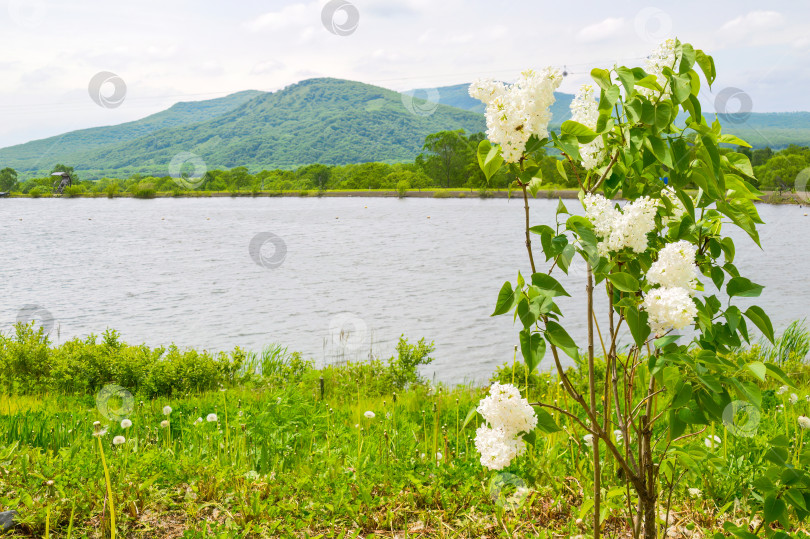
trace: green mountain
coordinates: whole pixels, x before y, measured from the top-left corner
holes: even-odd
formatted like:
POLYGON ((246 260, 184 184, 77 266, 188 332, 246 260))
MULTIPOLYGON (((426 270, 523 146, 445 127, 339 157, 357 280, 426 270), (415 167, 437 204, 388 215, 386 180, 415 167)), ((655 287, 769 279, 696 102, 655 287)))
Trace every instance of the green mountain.
MULTIPOLYGON (((774 149, 782 149, 791 144, 810 146, 810 112, 786 112, 780 113, 718 114, 725 132, 733 134, 750 143, 754 148, 767 147, 774 149)), ((475 112, 484 113, 484 104, 468 95, 469 83, 430 89, 420 89, 408 91, 417 97, 430 96, 439 103, 475 112)), ((557 99, 551 109, 552 115, 551 128, 558 128, 561 123, 570 117, 569 107, 574 95, 556 92, 555 95, 557 99)), ((705 114, 710 124, 714 119, 714 114, 705 114)))
MULTIPOLYGON (((267 168, 291 168, 312 163, 341 164, 377 161, 388 162, 411 161, 420 152, 426 135, 442 130, 463 129, 468 132, 482 131, 486 126, 480 114, 406 97, 394 91, 353 81, 321 78, 306 80, 273 93, 260 93, 231 108, 193 123, 180 123, 157 130, 135 133, 132 124, 100 129, 120 129, 124 137, 118 138, 108 132, 108 144, 76 145, 61 153, 50 152, 46 162, 30 146, 42 148, 48 143, 39 141, 0 150, 0 166, 9 166, 21 171, 45 171, 58 162, 73 166, 85 179, 110 175, 121 176, 137 173, 166 175, 172 158, 178 154, 188 152, 199 155, 209 169, 245 166, 252 170, 267 168)), ((72 139, 81 131, 63 135, 72 139)))
MULTIPOLYGON (((414 89, 405 93, 430 100, 446 105, 483 114, 485 109, 483 102, 469 96, 469 84, 460 84, 430 89, 414 89)), ((570 104, 575 96, 559 92, 555 92, 556 101, 551 107, 552 118, 551 127, 558 129, 562 122, 570 118, 570 104)))
POLYGON ((70 163, 76 154, 115 143, 121 143, 137 139, 167 128, 188 125, 219 116, 264 93, 256 90, 249 90, 236 93, 220 98, 202 101, 176 103, 168 109, 139 120, 112 126, 105 126, 73 131, 60 135, 0 149, 0 163, 3 167, 8 166, 22 172, 29 171, 48 171, 57 163, 70 163))

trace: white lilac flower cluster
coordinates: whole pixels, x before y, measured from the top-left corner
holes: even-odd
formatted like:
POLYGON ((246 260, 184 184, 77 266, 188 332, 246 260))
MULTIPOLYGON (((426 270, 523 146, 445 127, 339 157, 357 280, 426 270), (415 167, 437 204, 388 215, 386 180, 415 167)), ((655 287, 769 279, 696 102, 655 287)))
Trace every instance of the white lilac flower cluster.
MULTIPOLYGON (((674 70, 677 59, 675 49, 676 44, 674 39, 667 39, 658 45, 656 49, 648 56, 645 67, 645 72, 650 75, 654 75, 659 85, 664 88, 663 99, 668 99, 671 93, 667 77, 663 73, 664 68, 667 67, 674 70)), ((657 98, 658 92, 655 90, 639 87, 639 92, 649 98, 657 98)))
POLYGON ((555 101, 554 92, 559 86, 562 80, 562 75, 557 69, 547 68, 538 72, 531 70, 522 72, 516 83, 510 86, 490 79, 484 79, 473 82, 468 90, 470 95, 486 104, 487 137, 493 143, 501 145, 501 154, 506 162, 518 162, 531 135, 537 135, 540 139, 548 137, 548 125, 551 119, 550 107, 555 101))
MULTIPOLYGON (((579 123, 595 131, 599 115, 597 102, 594 98, 594 88, 590 85, 582 85, 570 105, 570 109, 572 114, 571 120, 579 123)), ((604 141, 601 136, 597 136, 594 140, 589 143, 581 145, 579 150, 582 158, 582 164, 584 168, 589 170, 594 168, 603 160, 605 153, 604 141)))
POLYGON ((648 243, 647 235, 655 228, 655 217, 657 210, 657 202, 649 197, 641 197, 627 204, 621 209, 616 208, 614 204, 602 195, 588 193, 584 198, 584 204, 587 218, 593 223, 595 234, 603 240, 597 246, 600 254, 604 256, 609 252, 615 252, 627 247, 638 253, 643 252, 647 249, 648 243))
POLYGON ((652 290, 645 297, 643 305, 649 316, 648 320, 653 333, 659 335, 670 329, 682 329, 692 323, 697 315, 697 309, 692 299, 697 283, 697 273, 695 265, 696 247, 684 240, 666 245, 659 253, 658 260, 653 263, 646 274, 647 281, 660 287, 652 290))
POLYGON ((696 247, 683 239, 677 242, 668 244, 659 253, 658 259, 651 265, 646 275, 648 282, 665 287, 679 287, 694 290, 698 274, 695 264, 696 247))
POLYGON ((533 409, 526 399, 521 397, 518 389, 514 385, 494 383, 490 389, 490 395, 484 398, 479 404, 477 410, 491 427, 484 424, 476 430, 475 446, 481 456, 480 461, 482 465, 492 470, 499 470, 509 465, 514 458, 525 451, 525 443, 519 435, 524 432, 531 432, 537 425, 537 418, 533 409))

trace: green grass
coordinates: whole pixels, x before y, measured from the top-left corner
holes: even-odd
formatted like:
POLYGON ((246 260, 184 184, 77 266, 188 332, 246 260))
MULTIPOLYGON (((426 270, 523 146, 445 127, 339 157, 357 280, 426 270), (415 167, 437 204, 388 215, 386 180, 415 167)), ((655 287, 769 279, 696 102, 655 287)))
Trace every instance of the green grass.
MULTIPOLYGON (((109 470, 118 537, 370 537, 540 537, 588 535, 577 523, 590 487, 590 452, 576 423, 556 417, 562 431, 542 437, 508 468, 497 473, 481 467, 473 440, 481 419, 471 412, 486 392, 485 386, 433 386, 416 375, 416 367, 430 361, 431 345, 403 343, 394 358, 318 369, 278 345, 245 359, 240 378, 223 378, 223 389, 197 390, 188 385, 144 384, 134 396, 127 430, 109 410, 120 411, 126 400, 110 400, 105 418, 97 401, 98 385, 77 392, 32 385, 27 392, 17 383, 0 392, 0 510, 18 509, 21 525, 11 536, 65 538, 70 527, 73 537, 110 537, 110 507, 94 421, 109 429, 100 440, 109 470), (119 434, 127 439, 121 446, 111 443, 119 434)), ((808 460, 804 433, 798 428, 797 416, 810 414, 810 371, 799 354, 807 342, 807 332, 795 326, 776 345, 792 351, 782 365, 799 387, 783 390, 773 381, 762 383, 761 415, 752 437, 735 436, 722 424, 693 429, 696 435, 677 444, 685 475, 675 475, 672 510, 681 525, 715 533, 727 518, 745 522, 760 506, 753 482, 767 462, 764 457, 768 439, 784 434, 790 442, 789 457, 802 467, 808 460), (722 442, 707 449, 704 438, 717 435, 722 442), (701 498, 689 496, 689 487, 702 490, 701 498)), ((135 348, 118 342, 114 332, 99 343, 75 342, 54 347, 24 331, 20 338, 8 335, 0 356, 8 367, 10 357, 27 351, 52 367, 68 362, 65 354, 126 360, 135 348)), ((547 373, 527 375, 521 363, 499 367, 493 377, 519 386, 530 400, 565 401, 556 379, 547 373)), ((607 530, 614 535, 627 526, 622 517, 626 487, 611 460, 603 461, 607 530)), ((128 369, 112 369, 97 382, 127 385, 121 377, 128 369)), ((736 353, 746 361, 756 354, 767 360, 768 352, 756 347, 736 353)), ((586 381, 572 367, 573 380, 582 387, 586 381)), ((166 381, 184 374, 169 370, 162 373, 166 381)))

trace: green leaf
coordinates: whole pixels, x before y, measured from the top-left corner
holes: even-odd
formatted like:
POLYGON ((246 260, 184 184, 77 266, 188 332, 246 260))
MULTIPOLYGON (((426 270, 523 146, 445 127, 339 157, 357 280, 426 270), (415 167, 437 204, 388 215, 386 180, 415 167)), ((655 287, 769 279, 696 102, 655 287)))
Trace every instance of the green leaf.
POLYGON ((687 75, 674 75, 671 79, 672 94, 675 102, 679 104, 688 100, 691 93, 691 78, 687 75))
POLYGON ((511 282, 506 282, 504 284, 499 292, 495 310, 491 316, 495 316, 507 313, 512 309, 516 302, 516 295, 512 288, 511 282))
POLYGON ((548 321, 546 325, 546 337, 551 344, 561 349, 569 356, 573 359, 578 360, 579 356, 578 350, 576 344, 563 327, 553 321, 548 321))
POLYGON ((714 141, 710 135, 704 135, 700 137, 704 146, 708 152, 710 157, 713 168, 715 173, 719 173, 720 167, 720 156, 719 151, 714 141))
POLYGON ((556 279, 545 273, 536 273, 532 275, 531 280, 533 285, 539 287, 553 297, 562 296, 570 296, 556 279))
POLYGON ((658 130, 662 130, 669 126, 670 121, 672 113, 672 107, 670 103, 663 101, 665 102, 658 103, 655 107, 655 120, 654 122, 655 126, 658 130))
POLYGON ((625 89, 628 96, 633 90, 635 83, 635 78, 632 71, 626 67, 620 67, 616 69, 616 71, 618 77, 625 89))
POLYGON ((462 429, 466 428, 467 426, 477 414, 477 406, 473 406, 475 407, 471 408, 466 416, 462 426, 462 429))
POLYGON ((527 188, 532 197, 536 198, 537 193, 540 191, 542 182, 541 178, 533 177, 529 182, 527 188))
POLYGON ((650 150, 658 161, 670 168, 674 168, 673 165, 671 153, 666 143, 658 137, 654 137, 644 139, 645 144, 650 150))
POLYGON ((734 152, 731 152, 724 155, 728 158, 729 162, 734 169, 748 177, 754 177, 754 172, 749 159, 746 155, 734 152))
POLYGON ((716 71, 714 61, 712 57, 706 54, 701 50, 695 50, 696 58, 696 62, 700 67, 710 87, 716 78, 716 71))
POLYGON ((535 410, 538 421, 536 429, 544 433, 549 434, 562 431, 563 430, 559 427, 550 414, 541 408, 535 410))
POLYGON ((726 289, 729 296, 734 297, 759 297, 764 287, 764 286, 752 282, 748 279, 743 277, 733 277, 728 283, 726 289))
POLYGON ((774 343, 774 332, 772 324, 769 318, 766 314, 763 309, 757 306, 750 306, 743 314, 757 326, 771 343, 774 343))
POLYGON ((804 498, 798 489, 790 488, 785 491, 784 495, 787 501, 795 508, 796 508, 806 512, 807 508, 804 498))
MULTIPOLYGON (((696 126, 693 128, 697 128, 701 122, 705 121, 702 115, 702 109, 699 100, 694 95, 690 95, 688 99, 681 103, 682 107, 688 112, 693 123, 689 126, 696 126)), ((688 126, 689 122, 687 122, 688 126)))
POLYGON ((591 76, 593 79, 602 89, 607 90, 612 84, 609 71, 604 69, 594 68, 591 72, 591 76))
POLYGON ((782 519, 787 509, 784 501, 778 498, 773 493, 765 499, 763 507, 763 518, 766 524, 782 519))
POLYGON ((567 174, 564 168, 564 164, 563 160, 559 159, 558 159, 554 161, 558 172, 563 179, 567 182, 568 180, 567 174))
POLYGON ((477 156, 480 168, 484 173, 487 180, 488 180, 500 169, 504 162, 504 160, 501 155, 499 146, 493 146, 486 138, 478 144, 477 156))
POLYGON ((520 332, 520 341, 521 351, 529 373, 533 372, 541 362, 545 354, 547 344, 540 333, 531 333, 530 329, 526 328, 520 332))
POLYGON ((711 278, 717 289, 720 290, 725 278, 725 274, 722 269, 714 265, 711 269, 711 278))
POLYGON ((642 346, 651 332, 651 329, 647 322, 648 318, 648 315, 646 311, 641 311, 634 306, 624 308, 624 316, 627 322, 634 340, 634 341, 638 347, 642 346))
POLYGON ((537 305, 533 303, 530 304, 529 300, 524 297, 518 302, 516 312, 525 328, 528 328, 535 324, 540 315, 537 305))
POLYGON ((655 340, 653 344, 655 348, 663 348, 676 341, 682 336, 679 335, 667 335, 655 340))
POLYGON ((640 286, 638 280, 627 272, 618 272, 607 275, 607 277, 614 286, 616 288, 624 292, 635 293, 640 290, 640 286))
POLYGON ((729 237, 726 237, 721 240, 720 241, 722 249, 724 253, 726 262, 733 262, 735 255, 735 248, 733 240, 729 237))
POLYGON ((783 384, 792 387, 796 387, 794 383, 790 379, 780 368, 775 365, 771 363, 767 363, 766 368, 769 374, 783 384))
POLYGON ((755 361, 747 364, 746 367, 751 373, 759 379, 764 382, 766 378, 766 374, 767 370, 765 364, 759 361, 755 361))
POLYGON ((618 86, 614 85, 605 90, 602 90, 598 106, 598 110, 610 115, 610 112, 620 96, 620 90, 618 86))
POLYGON ((753 147, 749 143, 733 135, 729 134, 721 134, 718 138, 718 142, 724 143, 731 144, 748 148, 753 147))
POLYGON ((567 120, 562 123, 561 128, 561 133, 564 135, 572 135, 577 138, 578 142, 586 144, 594 140, 599 135, 588 127, 572 120, 567 120))
POLYGON ((734 306, 730 306, 725 312, 725 317, 732 332, 736 330, 740 323, 741 313, 738 307, 734 306))
POLYGON ((554 235, 555 233, 554 229, 547 225, 535 225, 529 229, 531 233, 541 235, 545 233, 549 234, 554 235))

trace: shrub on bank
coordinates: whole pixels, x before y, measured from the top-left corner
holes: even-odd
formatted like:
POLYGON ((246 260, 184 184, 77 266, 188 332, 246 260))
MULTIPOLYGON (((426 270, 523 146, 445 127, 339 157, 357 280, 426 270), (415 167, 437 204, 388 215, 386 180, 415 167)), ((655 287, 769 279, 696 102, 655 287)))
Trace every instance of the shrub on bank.
POLYGON ((81 394, 96 393, 107 384, 117 384, 144 398, 179 395, 233 386, 283 386, 302 382, 313 388, 318 388, 320 376, 324 377, 327 394, 340 398, 344 395, 356 395, 358 384, 362 383, 366 394, 381 395, 423 383, 417 368, 432 361, 433 343, 426 343, 424 339, 412 345, 402 336, 396 348, 397 354, 386 361, 375 358, 365 362, 333 365, 317 370, 297 352, 291 352, 277 345, 266 347, 260 355, 236 348, 232 351, 214 353, 170 346, 153 348, 143 345, 130 345, 120 341, 118 332, 109 328, 101 336, 91 335, 84 339, 75 338, 57 346, 52 345, 42 328, 34 330, 33 322, 27 325, 17 324, 11 335, 0 334, 0 394, 30 394, 53 391, 63 394, 81 394))

